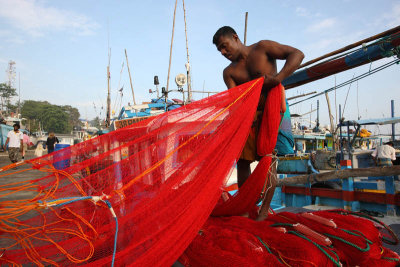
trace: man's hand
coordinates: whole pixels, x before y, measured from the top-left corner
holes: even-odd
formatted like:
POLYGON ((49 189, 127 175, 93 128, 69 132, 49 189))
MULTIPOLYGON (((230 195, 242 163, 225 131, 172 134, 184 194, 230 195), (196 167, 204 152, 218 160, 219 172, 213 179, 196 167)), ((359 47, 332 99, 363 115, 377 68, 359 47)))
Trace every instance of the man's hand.
POLYGON ((282 82, 279 79, 274 76, 266 75, 264 77, 264 82, 263 87, 266 89, 270 89, 280 84, 282 82))

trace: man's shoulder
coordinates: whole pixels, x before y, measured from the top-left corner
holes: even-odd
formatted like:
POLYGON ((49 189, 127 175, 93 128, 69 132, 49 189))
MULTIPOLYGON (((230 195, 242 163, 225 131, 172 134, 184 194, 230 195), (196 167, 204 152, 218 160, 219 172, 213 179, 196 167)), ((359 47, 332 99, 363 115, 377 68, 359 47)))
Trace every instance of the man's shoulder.
POLYGON ((228 75, 232 74, 233 70, 234 70, 234 66, 233 63, 230 63, 223 71, 223 75, 228 75))
POLYGON ((249 46, 253 49, 256 49, 265 48, 270 45, 271 45, 271 42, 273 41, 267 40, 261 40, 249 46))
POLYGON ((270 40, 261 40, 251 45, 250 46, 253 51, 258 51, 262 50, 263 51, 268 52, 268 50, 277 46, 278 44, 277 42, 270 40))

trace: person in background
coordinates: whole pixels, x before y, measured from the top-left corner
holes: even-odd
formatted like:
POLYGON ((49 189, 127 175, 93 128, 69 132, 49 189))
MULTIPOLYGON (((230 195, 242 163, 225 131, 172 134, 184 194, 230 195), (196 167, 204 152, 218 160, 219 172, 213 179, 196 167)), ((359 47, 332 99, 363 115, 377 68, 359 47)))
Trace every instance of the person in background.
POLYGON ((9 157, 12 163, 14 163, 18 162, 19 154, 19 152, 22 152, 23 144, 23 135, 21 131, 19 131, 20 128, 19 124, 14 124, 13 127, 13 131, 9 131, 7 135, 7 139, 3 148, 6 150, 8 144, 8 151, 9 157))
POLYGON ((22 161, 24 161, 25 157, 25 155, 31 142, 30 139, 31 138, 27 135, 28 134, 24 132, 23 135, 23 146, 22 157, 22 161))
POLYGON ((373 153, 371 154, 377 166, 393 166, 392 160, 393 161, 397 160, 396 159, 396 153, 392 142, 388 142, 383 145, 377 147, 373 153))
POLYGON ((47 150, 48 150, 48 154, 52 153, 54 151, 55 145, 55 144, 60 142, 59 141, 58 139, 53 132, 50 132, 46 142, 47 150))

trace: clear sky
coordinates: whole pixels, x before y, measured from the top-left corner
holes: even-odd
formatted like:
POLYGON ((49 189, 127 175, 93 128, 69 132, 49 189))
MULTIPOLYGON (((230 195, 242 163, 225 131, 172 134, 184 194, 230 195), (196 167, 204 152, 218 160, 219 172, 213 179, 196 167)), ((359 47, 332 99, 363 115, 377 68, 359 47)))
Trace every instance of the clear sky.
MULTIPOLYGON (((108 45, 111 49, 111 82, 113 107, 118 95, 118 87, 124 86, 122 104, 133 102, 126 65, 120 75, 126 47, 128 55, 137 102, 150 101, 149 88, 154 89, 153 76, 158 74, 161 86, 166 85, 174 4, 174 0, 123 1, 75 0, 64 1, 58 0, 0 0, 0 71, 0 82, 5 81, 8 60, 16 61, 17 82, 20 74, 21 99, 46 100, 54 104, 75 106, 79 108, 82 118, 90 119, 100 114, 100 107, 105 107, 107 88, 108 45)), ((230 62, 219 54, 212 42, 212 36, 219 27, 229 25, 237 30, 239 37, 243 37, 245 11, 249 12, 247 43, 253 43, 263 39, 269 39, 298 48, 304 52, 307 61, 351 43, 400 25, 400 1, 353 1, 349 0, 327 1, 315 0, 293 1, 193 0, 186 0, 189 49, 194 90, 223 91, 225 87, 222 77, 222 70, 230 62)), ((395 99, 396 114, 400 116, 399 69, 397 65, 362 80, 358 84, 358 106, 356 83, 351 86, 344 116, 349 119, 390 116, 390 100, 395 99)), ((176 88, 173 78, 179 73, 185 72, 186 52, 182 1, 178 0, 170 84, 170 88, 176 88)), ((288 96, 316 90, 321 91, 334 86, 334 76, 286 91, 288 96)), ((305 113, 316 106, 316 99, 320 100, 322 124, 328 124, 328 119, 325 96, 291 107, 291 113, 305 113)), ((336 75, 337 84, 369 70, 370 64, 336 75)), ((337 104, 344 104, 348 87, 337 90, 337 104)), ((387 59, 372 63, 372 69, 391 60, 387 59)), ((203 98, 203 94, 194 94, 195 99, 203 98)), ((334 106, 334 93, 330 96, 334 106)))

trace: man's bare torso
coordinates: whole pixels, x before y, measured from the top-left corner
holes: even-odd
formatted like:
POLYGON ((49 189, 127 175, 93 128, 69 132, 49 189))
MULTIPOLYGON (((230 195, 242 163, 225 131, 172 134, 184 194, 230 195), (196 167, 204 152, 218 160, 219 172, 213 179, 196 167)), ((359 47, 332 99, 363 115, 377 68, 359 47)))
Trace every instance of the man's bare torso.
POLYGON ((259 42, 247 47, 249 49, 249 53, 246 58, 241 60, 237 62, 232 62, 225 70, 233 80, 237 86, 239 85, 260 77, 265 76, 276 75, 277 72, 276 61, 277 60, 269 58, 265 50, 261 48, 259 42))

